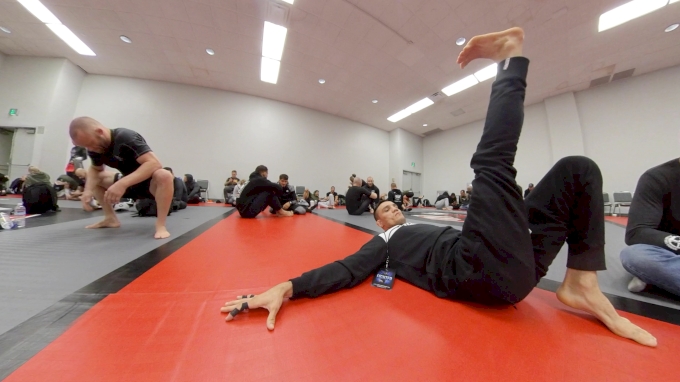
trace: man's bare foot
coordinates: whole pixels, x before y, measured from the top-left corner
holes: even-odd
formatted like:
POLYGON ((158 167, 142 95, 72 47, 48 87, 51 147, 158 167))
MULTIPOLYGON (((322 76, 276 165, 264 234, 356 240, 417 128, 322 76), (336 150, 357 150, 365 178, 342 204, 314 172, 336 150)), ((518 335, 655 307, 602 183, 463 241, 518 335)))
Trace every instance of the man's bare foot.
POLYGON ((648 332, 632 323, 627 318, 620 317, 608 299, 602 294, 597 283, 597 277, 595 272, 583 271, 579 271, 572 269, 567 269, 567 275, 563 283, 557 291, 557 297, 561 302, 570 307, 587 312, 593 315, 606 325, 613 333, 625 338, 631 339, 641 344, 652 347, 657 347, 657 339, 648 332))
POLYGON ((473 37, 464 48, 459 55, 457 61, 461 68, 465 68, 473 59, 486 58, 498 62, 510 57, 522 56, 524 32, 520 27, 515 27, 504 31, 486 34, 473 37))
POLYGON ((281 209, 276 212, 276 214, 277 216, 282 217, 291 217, 295 214, 291 211, 286 211, 282 209, 281 209))
POLYGON ((167 230, 165 226, 159 226, 161 227, 156 227, 156 231, 154 237, 156 239, 164 239, 170 237, 170 233, 167 230))
POLYGON ((91 225, 86 226, 87 229, 110 228, 117 228, 121 225, 117 218, 106 218, 102 221, 91 225))

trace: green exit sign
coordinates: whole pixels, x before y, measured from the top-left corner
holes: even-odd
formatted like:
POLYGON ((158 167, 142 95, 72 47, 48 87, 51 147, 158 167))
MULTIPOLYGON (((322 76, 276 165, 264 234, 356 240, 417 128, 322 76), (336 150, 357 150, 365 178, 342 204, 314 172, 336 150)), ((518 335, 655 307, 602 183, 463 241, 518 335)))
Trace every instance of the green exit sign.
POLYGON ((415 162, 412 162, 411 164, 412 165, 410 166, 415 168, 415 162))
POLYGON ((10 108, 12 109, 9 109, 9 116, 17 116, 18 114, 18 109, 14 108, 10 108))

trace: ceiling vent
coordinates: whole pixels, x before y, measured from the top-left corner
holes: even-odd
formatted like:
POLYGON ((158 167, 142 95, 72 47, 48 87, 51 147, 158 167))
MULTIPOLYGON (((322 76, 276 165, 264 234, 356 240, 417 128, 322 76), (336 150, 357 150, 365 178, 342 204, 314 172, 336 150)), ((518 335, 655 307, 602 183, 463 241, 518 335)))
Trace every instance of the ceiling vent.
POLYGON ((427 136, 440 132, 444 131, 439 128, 437 128, 426 132, 421 135, 426 136, 427 136))
POLYGON ((465 113, 465 111, 461 108, 454 111, 450 113, 455 117, 459 116, 465 113))
POLYGON ((631 69, 619 72, 614 74, 611 80, 612 81, 618 80, 620 79, 627 78, 632 76, 635 70, 635 68, 631 69))
POLYGON ((267 3, 267 13, 266 20, 277 25, 284 26, 288 26, 289 14, 289 7, 285 5, 272 0, 267 3))
POLYGON ((440 91, 441 92, 437 92, 427 97, 428 98, 434 102, 436 102, 442 99, 448 98, 447 97, 444 93, 440 91))
POLYGON ((601 77, 591 80, 590 85, 589 87, 593 87, 608 83, 610 81, 611 75, 607 75, 602 77, 601 77))

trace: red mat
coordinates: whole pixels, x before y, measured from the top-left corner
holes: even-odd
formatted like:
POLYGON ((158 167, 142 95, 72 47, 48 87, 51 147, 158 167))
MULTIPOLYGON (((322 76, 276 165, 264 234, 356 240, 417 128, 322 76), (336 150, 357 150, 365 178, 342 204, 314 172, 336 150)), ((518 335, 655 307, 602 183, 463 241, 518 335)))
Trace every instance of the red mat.
POLYGON ((605 216, 605 220, 621 226, 626 227, 628 222, 628 216, 624 217, 618 216, 617 217, 611 216, 605 216))
POLYGON ((361 381, 378 379, 392 381, 641 381, 678 381, 677 357, 680 352, 680 327, 622 312, 658 337, 659 348, 651 349, 613 335, 592 318, 563 307, 550 292, 536 290, 515 308, 490 308, 440 299, 399 279, 392 291, 379 290, 366 282, 353 289, 316 299, 285 302, 272 333, 265 328, 266 311, 247 312, 228 324, 218 308, 238 294, 255 293, 304 271, 350 254, 369 239, 369 235, 313 215, 279 218, 268 216, 248 221, 233 214, 194 240, 116 294, 107 297, 76 321, 71 328, 9 377, 5 381, 283 381, 361 381))

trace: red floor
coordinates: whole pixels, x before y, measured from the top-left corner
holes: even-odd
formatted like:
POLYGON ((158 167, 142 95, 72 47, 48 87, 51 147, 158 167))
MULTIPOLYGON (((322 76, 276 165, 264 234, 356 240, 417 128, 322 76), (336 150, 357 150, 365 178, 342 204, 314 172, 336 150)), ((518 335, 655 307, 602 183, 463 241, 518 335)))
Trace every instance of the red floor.
POLYGON ((268 332, 265 325, 266 311, 252 311, 227 324, 219 310, 223 303, 242 293, 259 292, 277 283, 355 251, 371 236, 313 215, 286 218, 264 217, 247 221, 234 214, 204 233, 116 294, 109 296, 86 313, 64 334, 5 380, 9 381, 278 381, 362 381, 366 380, 411 381, 678 381, 677 357, 680 352, 680 327, 625 313, 621 313, 652 332, 659 340, 659 348, 651 349, 613 335, 592 318, 563 307, 550 292, 536 290, 515 308, 489 308, 439 299, 398 279, 393 291, 378 290, 366 282, 353 289, 316 299, 285 302, 274 332, 268 332))
POLYGON ((615 217, 611 216, 605 216, 605 220, 621 226, 626 227, 628 222, 628 217, 626 216, 623 217, 619 216, 615 217))

